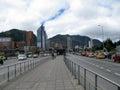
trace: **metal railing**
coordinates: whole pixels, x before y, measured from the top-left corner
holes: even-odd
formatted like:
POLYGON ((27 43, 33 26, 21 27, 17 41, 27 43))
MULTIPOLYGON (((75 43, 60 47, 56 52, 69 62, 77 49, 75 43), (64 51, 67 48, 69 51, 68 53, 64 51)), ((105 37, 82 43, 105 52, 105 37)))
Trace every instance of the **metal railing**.
POLYGON ((44 57, 40 59, 30 60, 28 60, 22 61, 12 65, 2 66, 0 68, 0 85, 1 85, 19 76, 20 75, 25 73, 26 72, 27 72, 41 64, 49 59, 49 57, 44 57))
POLYGON ((101 75, 100 75, 93 71, 82 66, 66 56, 64 57, 64 61, 66 65, 72 74, 75 78, 76 79, 78 80, 78 84, 82 85, 84 88, 84 90, 120 90, 120 86, 119 84, 112 81, 101 75))

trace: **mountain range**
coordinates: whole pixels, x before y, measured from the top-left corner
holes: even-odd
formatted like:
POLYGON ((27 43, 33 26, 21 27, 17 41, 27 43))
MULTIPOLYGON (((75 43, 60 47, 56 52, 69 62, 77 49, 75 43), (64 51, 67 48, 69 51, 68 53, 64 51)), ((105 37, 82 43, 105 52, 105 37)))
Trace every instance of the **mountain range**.
MULTIPOLYGON (((74 48, 76 45, 81 46, 88 46, 88 42, 90 41, 90 37, 78 35, 67 35, 69 34, 65 35, 61 35, 59 34, 51 38, 49 38, 50 43, 50 47, 52 43, 56 44, 55 43, 61 44, 65 49, 67 46, 67 37, 70 37, 72 41, 72 47, 74 48)), ((25 31, 16 29, 12 29, 10 30, 5 32, 1 32, 0 35, 0 37, 10 37, 15 41, 17 42, 22 41, 26 41, 26 32, 28 31, 23 30, 25 31)), ((96 39, 93 39, 93 42, 94 46, 101 46, 102 42, 96 39)), ((34 43, 35 46, 37 42, 37 38, 35 34, 34 35, 34 41, 35 45, 34 43)))
MULTIPOLYGON (((78 35, 59 35, 61 34, 57 35, 49 39, 51 41, 49 42, 59 43, 57 44, 62 44, 62 45, 65 49, 67 46, 67 37, 70 37, 72 42, 72 46, 73 48, 77 45, 78 46, 85 47, 83 46, 88 46, 88 42, 90 41, 90 37, 78 35)), ((92 39, 93 41, 93 45, 96 46, 100 47, 102 43, 102 42, 96 39, 92 39)), ((51 44, 52 44, 53 43, 51 43, 51 44)))

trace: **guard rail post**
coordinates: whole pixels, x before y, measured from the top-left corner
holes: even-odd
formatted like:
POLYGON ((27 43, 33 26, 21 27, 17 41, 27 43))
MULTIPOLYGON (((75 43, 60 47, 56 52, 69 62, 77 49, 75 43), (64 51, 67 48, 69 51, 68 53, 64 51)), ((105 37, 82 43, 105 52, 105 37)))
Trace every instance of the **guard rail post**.
POLYGON ((97 75, 95 73, 95 90, 97 90, 97 75))
POLYGON ((28 62, 28 71, 29 69, 29 60, 28 62))
POLYGON ((86 90, 86 69, 84 67, 84 90, 86 90))
POLYGON ((8 82, 9 80, 9 65, 8 67, 8 82))
POLYGON ((72 64, 72 75, 74 75, 73 72, 73 61, 72 64))
POLYGON ((15 65, 15 78, 16 76, 16 63, 15 65))
POLYGON ((20 74, 22 74, 21 63, 20 64, 20 74))
POLYGON ((78 83, 80 86, 80 66, 78 64, 78 83))
POLYGON ((118 90, 120 90, 120 87, 118 85, 118 90))
POLYGON ((77 66, 75 62, 74 67, 75 71, 74 69, 75 77, 75 79, 77 79, 77 75, 76 66, 77 66))
POLYGON ((69 59, 70 63, 70 71, 72 74, 72 63, 69 59))

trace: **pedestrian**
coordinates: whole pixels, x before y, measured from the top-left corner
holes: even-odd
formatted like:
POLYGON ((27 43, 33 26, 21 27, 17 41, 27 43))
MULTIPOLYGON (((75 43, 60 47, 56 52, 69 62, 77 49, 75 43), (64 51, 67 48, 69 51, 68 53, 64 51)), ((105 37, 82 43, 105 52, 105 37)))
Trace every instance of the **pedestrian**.
POLYGON ((56 58, 57 54, 55 52, 54 54, 54 58, 56 58))
POLYGON ((55 58, 54 53, 53 51, 52 53, 52 59, 54 59, 55 58))
POLYGON ((0 56, 0 64, 4 65, 3 64, 3 58, 4 57, 0 56))

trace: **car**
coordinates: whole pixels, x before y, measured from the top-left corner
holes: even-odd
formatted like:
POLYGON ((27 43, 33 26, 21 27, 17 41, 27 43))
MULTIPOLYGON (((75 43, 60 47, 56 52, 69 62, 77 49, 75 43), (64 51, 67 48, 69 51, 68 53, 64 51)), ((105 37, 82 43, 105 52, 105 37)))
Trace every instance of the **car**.
POLYGON ((99 59, 105 59, 105 55, 102 53, 98 53, 100 54, 96 55, 96 58, 99 59))
POLYGON ((89 52, 88 57, 92 58, 95 57, 94 53, 90 53, 89 52))
POLYGON ((82 51, 81 56, 85 56, 88 57, 88 53, 84 52, 83 53, 82 51))
POLYGON ((27 58, 28 57, 24 54, 19 54, 18 56, 18 60, 26 60, 27 58))
POLYGON ((114 62, 119 62, 120 64, 120 54, 116 54, 113 56, 114 62))
POLYGON ((34 55, 30 54, 26 56, 29 58, 32 58, 33 56, 34 55))
POLYGON ((32 58, 32 52, 27 52, 27 56, 28 58, 32 58))
POLYGON ((38 54, 33 54, 33 58, 37 58, 38 56, 38 54))
POLYGON ((113 55, 114 62, 119 62, 120 64, 120 45, 116 47, 116 52, 114 56, 113 55))

